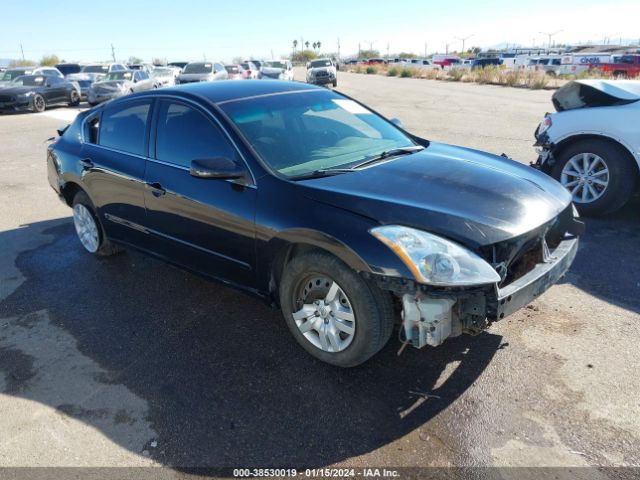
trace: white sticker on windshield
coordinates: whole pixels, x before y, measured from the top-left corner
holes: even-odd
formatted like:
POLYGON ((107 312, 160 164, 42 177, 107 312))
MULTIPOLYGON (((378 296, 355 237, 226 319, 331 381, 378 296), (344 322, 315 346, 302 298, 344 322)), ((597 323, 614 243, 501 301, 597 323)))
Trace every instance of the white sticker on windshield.
POLYGON ((332 101, 340 107, 350 113, 355 114, 371 114, 371 112, 359 104, 351 100, 345 99, 333 99, 332 101))

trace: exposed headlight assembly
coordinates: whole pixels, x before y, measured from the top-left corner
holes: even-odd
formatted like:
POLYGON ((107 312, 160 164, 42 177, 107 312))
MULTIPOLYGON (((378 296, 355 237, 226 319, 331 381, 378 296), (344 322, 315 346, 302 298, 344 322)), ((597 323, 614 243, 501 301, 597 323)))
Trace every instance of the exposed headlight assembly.
POLYGON ((389 247, 405 264, 419 283, 437 286, 471 286, 496 283, 502 280, 497 272, 484 260, 476 254, 465 248, 451 241, 423 231, 403 226, 390 225, 373 228, 370 232, 389 247))

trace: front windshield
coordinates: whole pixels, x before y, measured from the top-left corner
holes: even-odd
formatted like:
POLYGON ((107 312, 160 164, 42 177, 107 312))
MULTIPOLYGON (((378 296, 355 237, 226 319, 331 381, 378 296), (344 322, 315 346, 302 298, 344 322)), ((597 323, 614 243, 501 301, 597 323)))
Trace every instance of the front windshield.
POLYGON ((13 83, 17 86, 43 86, 45 83, 45 76, 20 76, 13 80, 13 83))
POLYGON ((87 65, 83 67, 82 68, 81 72, 88 73, 107 73, 109 69, 107 65, 87 65))
POLYGON ((6 81, 10 81, 19 77, 25 74, 25 70, 8 70, 6 71, 5 71, 1 79, 1 80, 6 81))
POLYGON ((116 71, 118 72, 112 72, 108 74, 104 77, 103 81, 114 81, 131 80, 132 78, 132 72, 120 71, 116 71))
POLYGON ((263 160, 274 170, 288 177, 293 177, 308 174, 317 170, 338 167, 349 167, 388 150, 414 146, 414 142, 393 125, 359 104, 330 91, 314 90, 284 95, 275 95, 227 102, 221 106, 263 160))
POLYGON ((198 74, 211 73, 213 70, 213 63, 189 63, 184 69, 183 73, 188 74, 198 74))
POLYGON ((172 69, 164 68, 155 68, 152 73, 152 76, 157 77, 168 77, 173 76, 173 71, 172 69))
POLYGON ((286 68, 285 64, 283 62, 277 61, 270 61, 264 63, 264 66, 268 68, 282 68, 282 69, 286 68))
POLYGON ((230 74, 237 74, 239 73, 239 69, 238 66, 234 65, 225 65, 225 67, 226 71, 230 74))
POLYGON ((310 67, 313 68, 330 67, 331 65, 331 61, 329 60, 315 60, 310 63, 310 67))

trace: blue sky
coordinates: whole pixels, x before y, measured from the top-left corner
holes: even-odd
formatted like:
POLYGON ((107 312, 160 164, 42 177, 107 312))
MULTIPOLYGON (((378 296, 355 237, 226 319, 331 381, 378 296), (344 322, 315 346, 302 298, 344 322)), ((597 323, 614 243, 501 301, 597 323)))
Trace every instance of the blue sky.
POLYGON ((238 56, 272 57, 290 53, 293 40, 322 41, 324 51, 336 52, 339 38, 342 56, 357 54, 359 43, 364 49, 371 44, 384 54, 388 44, 391 54, 406 50, 423 55, 426 43, 428 53, 444 52, 448 43, 450 50, 461 48, 461 41, 455 38, 471 36, 466 42, 467 47, 474 45, 485 47, 503 43, 527 45, 547 43, 549 38, 539 32, 562 31, 553 37, 558 42, 602 42, 605 37, 618 44, 620 38, 638 40, 637 20, 640 16, 640 1, 565 0, 505 1, 454 0, 450 2, 417 0, 382 1, 344 0, 303 1, 299 0, 209 0, 98 1, 2 0, 2 19, 0 26, 0 58, 19 58, 21 42, 27 59, 38 60, 45 54, 54 53, 67 60, 94 61, 110 59, 112 43, 119 61, 134 55, 149 61, 154 57, 176 60, 220 59, 226 61, 238 56))

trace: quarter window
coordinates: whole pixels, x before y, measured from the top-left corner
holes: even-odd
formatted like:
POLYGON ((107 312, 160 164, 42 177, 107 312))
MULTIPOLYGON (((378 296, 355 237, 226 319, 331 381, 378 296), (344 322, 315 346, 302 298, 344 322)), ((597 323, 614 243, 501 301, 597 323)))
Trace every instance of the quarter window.
POLYGON ((139 155, 145 155, 146 127, 150 109, 150 102, 136 102, 121 104, 105 109, 100 124, 100 132, 99 141, 100 145, 139 155))
POLYGON ((166 101, 161 101, 159 110, 156 145, 156 159, 189 168, 191 161, 218 157, 235 158, 235 151, 223 134, 215 125, 200 112, 188 106, 181 103, 166 101))

